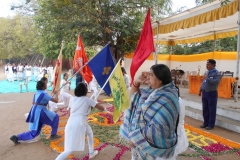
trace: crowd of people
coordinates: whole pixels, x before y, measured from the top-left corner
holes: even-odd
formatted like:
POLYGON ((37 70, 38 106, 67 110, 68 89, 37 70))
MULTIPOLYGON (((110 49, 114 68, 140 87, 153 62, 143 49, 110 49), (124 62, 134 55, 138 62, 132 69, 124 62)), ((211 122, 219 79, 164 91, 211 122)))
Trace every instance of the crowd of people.
MULTIPOLYGON (((168 160, 175 160, 178 154, 184 152, 188 146, 188 142, 184 127, 184 114, 185 108, 179 94, 179 88, 174 85, 169 68, 165 65, 161 64, 151 66, 148 79, 148 87, 139 87, 147 80, 141 75, 130 84, 131 80, 122 66, 122 73, 128 90, 131 97, 131 102, 129 107, 124 113, 124 121, 120 128, 120 135, 130 146, 132 154, 132 160, 143 160, 147 159, 168 160)), ((89 98, 86 96, 88 92, 88 86, 81 77, 81 75, 78 76, 77 81, 81 78, 81 82, 76 82, 76 87, 74 91, 74 97, 69 93, 71 84, 68 79, 68 74, 65 72, 61 85, 60 97, 63 102, 62 103, 68 107, 70 114, 65 130, 64 152, 62 152, 55 160, 64 160, 74 151, 83 151, 85 144, 85 137, 88 136, 89 152, 89 158, 91 159, 97 155, 98 151, 94 150, 93 143, 93 132, 87 121, 87 117, 90 113, 92 108, 96 108, 102 111, 106 111, 106 108, 97 102, 97 98, 93 93, 94 99, 89 98), (69 99, 69 104, 67 104, 67 99, 69 99)), ((30 131, 11 136, 10 139, 17 145, 19 141, 23 141, 32 139, 39 135, 40 131, 44 124, 49 124, 52 128, 51 139, 55 139, 60 137, 57 133, 57 128, 59 121, 58 115, 52 110, 48 110, 46 106, 51 103, 58 105, 59 103, 58 94, 56 93, 54 97, 50 96, 46 91, 48 80, 46 77, 42 77, 37 83, 36 87, 37 91, 34 96, 33 101, 33 105, 29 113, 26 121, 30 124, 30 131)), ((96 79, 92 81, 95 83, 96 79)), ((95 87, 99 85, 94 84, 95 87)))
POLYGON ((10 82, 26 80, 29 81, 33 81, 37 82, 38 81, 43 77, 47 75, 47 76, 50 82, 51 81, 53 76, 53 67, 51 64, 48 66, 44 65, 44 66, 39 65, 41 64, 36 64, 33 66, 31 66, 30 64, 26 64, 18 63, 20 64, 11 63, 7 63, 4 68, 4 72, 6 76, 6 79, 10 82))

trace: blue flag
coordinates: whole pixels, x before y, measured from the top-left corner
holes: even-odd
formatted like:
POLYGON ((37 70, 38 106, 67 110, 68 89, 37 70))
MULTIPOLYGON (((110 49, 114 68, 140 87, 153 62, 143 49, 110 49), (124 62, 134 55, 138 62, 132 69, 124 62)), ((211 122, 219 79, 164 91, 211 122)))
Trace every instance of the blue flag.
MULTIPOLYGON (((109 45, 107 45, 104 49, 97 54, 91 61, 89 61, 88 65, 90 68, 95 77, 95 78, 100 86, 103 87, 103 86, 112 72, 115 66, 115 64, 113 60, 109 45)), ((104 88, 103 89, 107 95, 109 95, 111 94, 111 90, 108 82, 104 88)))

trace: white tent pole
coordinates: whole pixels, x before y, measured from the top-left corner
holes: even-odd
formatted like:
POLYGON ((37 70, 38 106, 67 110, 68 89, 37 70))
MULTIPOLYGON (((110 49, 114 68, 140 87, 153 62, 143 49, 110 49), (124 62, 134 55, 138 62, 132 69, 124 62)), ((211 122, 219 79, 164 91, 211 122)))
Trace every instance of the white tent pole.
MULTIPOLYGON (((238 108, 240 107, 237 107, 238 97, 238 89, 239 73, 239 68, 240 52, 240 11, 239 9, 238 11, 238 34, 237 49, 237 54, 236 59, 237 57, 236 62, 236 81, 235 90, 235 94, 234 96, 235 106, 233 107, 238 108)), ((240 0, 238 0, 238 8, 240 9, 240 0)))
POLYGON ((216 50, 216 39, 215 30, 214 33, 214 53, 216 50))
POLYGON ((155 48, 155 59, 154 57, 155 61, 155 64, 159 63, 158 62, 158 48, 159 34, 158 36, 159 32, 158 29, 159 31, 159 21, 156 21, 157 25, 157 40, 155 48))

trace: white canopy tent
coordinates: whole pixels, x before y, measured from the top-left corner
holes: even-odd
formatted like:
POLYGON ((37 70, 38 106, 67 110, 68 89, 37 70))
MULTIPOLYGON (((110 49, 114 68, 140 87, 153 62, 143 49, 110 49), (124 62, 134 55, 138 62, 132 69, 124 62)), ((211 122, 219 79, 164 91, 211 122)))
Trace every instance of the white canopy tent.
MULTIPOLYGON (((176 15, 166 18, 162 21, 154 22, 152 25, 154 35, 154 39, 157 44, 163 44, 171 46, 177 44, 195 43, 202 42, 208 40, 214 40, 218 39, 237 35, 239 31, 239 27, 238 22, 240 22, 239 13, 238 9, 240 5, 240 0, 230 0, 229 5, 221 6, 220 0, 216 0, 216 1, 193 8, 185 11, 176 15)), ((236 76, 236 85, 238 85, 239 69, 239 61, 240 57, 239 46, 239 37, 238 39, 238 50, 236 68, 235 74, 236 76)), ((235 96, 235 102, 237 102, 238 92, 238 87, 236 87, 235 96)))

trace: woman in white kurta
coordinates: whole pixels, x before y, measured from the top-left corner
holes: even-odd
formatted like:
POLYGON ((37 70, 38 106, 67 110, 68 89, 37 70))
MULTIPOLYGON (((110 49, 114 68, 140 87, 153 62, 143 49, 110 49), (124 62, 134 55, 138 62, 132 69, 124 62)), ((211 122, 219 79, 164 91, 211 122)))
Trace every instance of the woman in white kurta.
POLYGON ((26 70, 26 79, 27 77, 29 82, 30 81, 32 80, 32 69, 31 65, 28 64, 25 68, 26 70))
POLYGON ((87 97, 86 98, 87 92, 87 86, 84 82, 80 82, 77 86, 74 91, 75 97, 71 98, 69 103, 70 115, 65 128, 64 150, 56 159, 57 160, 64 160, 74 151, 84 151, 85 145, 85 138, 86 134, 88 137, 89 155, 89 159, 93 158, 94 157, 99 153, 96 149, 94 152, 94 146, 93 133, 91 128, 89 124, 87 123, 88 117, 91 111, 91 108, 94 107, 100 110, 105 110, 105 108, 104 107, 93 100, 87 97))
POLYGON ((33 67, 34 81, 37 82, 38 80, 39 72, 39 68, 37 64, 36 63, 34 67, 33 67))
POLYGON ((13 76, 13 72, 12 65, 10 63, 8 66, 8 73, 7 77, 9 82, 14 82, 13 76))
POLYGON ((47 68, 47 72, 49 81, 52 82, 53 74, 53 66, 50 64, 47 68))
POLYGON ((17 72, 18 80, 20 80, 20 81, 24 79, 23 70, 24 72, 24 66, 20 63, 17 68, 17 72))
POLYGON ((58 103, 59 107, 60 105, 65 106, 67 105, 68 98, 69 99, 73 97, 71 96, 73 95, 69 94, 71 82, 69 81, 68 80, 68 73, 64 73, 63 78, 61 81, 61 85, 62 89, 61 87, 60 97, 62 101, 63 102, 58 103))
MULTIPOLYGON (((179 122, 177 128, 177 133, 178 139, 174 154, 174 156, 170 158, 165 159, 163 158, 157 157, 156 160, 176 160, 177 156, 182 153, 187 150, 189 144, 188 140, 184 127, 185 108, 185 106, 182 99, 179 96, 179 122)), ((177 86, 178 90, 180 89, 177 86)))
POLYGON ((93 90, 93 93, 90 98, 96 100, 97 100, 98 88, 98 83, 93 75, 93 78, 89 85, 90 85, 90 89, 93 90))

